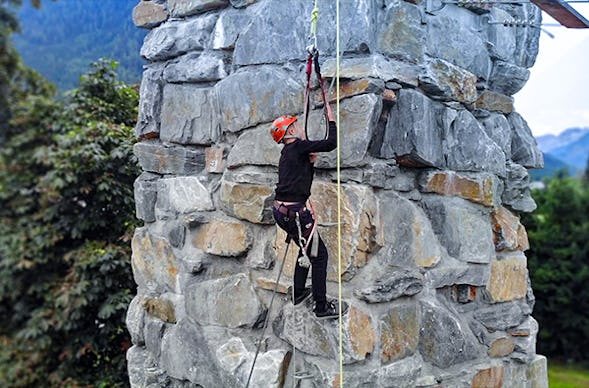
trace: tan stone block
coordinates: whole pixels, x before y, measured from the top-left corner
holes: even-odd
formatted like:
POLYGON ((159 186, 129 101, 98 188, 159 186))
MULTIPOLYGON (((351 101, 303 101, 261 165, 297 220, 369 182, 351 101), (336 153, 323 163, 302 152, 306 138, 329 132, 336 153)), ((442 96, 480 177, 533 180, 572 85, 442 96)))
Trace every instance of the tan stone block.
MULTIPOLYGON (((359 268, 366 264, 371 254, 377 251, 384 243, 377 229, 379 214, 375 196, 371 188, 366 186, 344 184, 341 191, 341 250, 342 272, 347 273, 354 267, 359 268)), ((319 220, 319 231, 328 249, 330 257, 328 265, 328 280, 338 281, 338 262, 337 258, 338 246, 338 223, 337 184, 315 181, 312 187, 312 199, 314 208, 319 220)))
POLYGON ((425 186, 425 190, 429 192, 433 192, 444 195, 457 196, 473 202, 482 204, 491 208, 494 203, 494 185, 492 177, 486 177, 481 180, 474 179, 462 176, 452 172, 437 172, 428 176, 425 186))
MULTIPOLYGON (((339 96, 340 100, 362 94, 371 93, 379 94, 384 90, 384 86, 381 80, 380 84, 373 79, 365 78, 364 79, 352 80, 340 83, 340 92, 339 96)), ((317 90, 314 94, 313 99, 315 105, 322 105, 323 101, 321 91, 317 90)), ((326 98, 330 103, 334 103, 336 100, 336 90, 333 90, 331 94, 326 91, 326 98)))
POLYGON ((380 325, 381 333, 380 339, 381 345, 381 361, 385 364, 393 362, 414 354, 417 348, 419 340, 420 327, 419 310, 417 304, 411 303, 395 307, 381 319, 380 325))
POLYGON ((138 5, 134 7, 132 17, 135 25, 140 28, 147 28, 149 29, 155 27, 165 21, 168 17, 167 13, 163 4, 159 4, 155 2, 151 1, 141 1, 138 5))
POLYGON ((472 383, 471 388, 503 388, 504 375, 505 371, 503 366, 501 365, 478 371, 474 377, 472 383))
POLYGON ((244 254, 251 247, 251 237, 247 227, 242 223, 238 222, 214 220, 199 227, 195 232, 193 238, 193 244, 200 249, 208 253, 221 256, 238 256, 244 254))
POLYGON ((376 333, 373 327, 371 317, 354 306, 351 306, 349 314, 349 331, 352 350, 360 359, 364 358, 373 352, 376 341, 376 333))
POLYGON ((521 225, 519 221, 519 217, 506 208, 502 206, 494 210, 492 214, 492 218, 495 246, 497 251, 507 250, 510 251, 516 250, 519 244, 519 228, 521 225))
MULTIPOLYGON (((274 279, 262 278, 257 278, 256 281, 258 287, 269 291, 274 291, 274 290, 276 286, 276 280, 274 279)), ((278 282, 278 287, 276 288, 276 292, 282 294, 287 294, 289 285, 282 282, 280 282, 279 284, 278 282)))
POLYGON ((524 225, 520 224, 518 228, 518 244, 517 249, 523 251, 529 250, 530 246, 528 236, 524 225))
POLYGON ((271 215, 269 209, 269 200, 273 193, 273 188, 267 186, 252 184, 248 184, 223 181, 220 192, 220 199, 225 205, 229 209, 229 213, 235 217, 249 221, 253 223, 267 223, 271 222, 271 215))
POLYGON ((205 157, 206 171, 210 173, 222 173, 224 169, 224 165, 223 156, 224 152, 223 148, 215 147, 210 147, 205 149, 205 157))
POLYGON ((498 111, 504 113, 511 113, 514 109, 514 101, 513 97, 504 95, 496 92, 485 90, 479 97, 476 102, 475 106, 480 109, 492 111, 498 111))
POLYGON ((287 235, 280 227, 276 226, 276 236, 274 244, 274 249, 276 254, 277 260, 276 266, 282 265, 280 261, 284 258, 286 261, 284 264, 283 272, 283 276, 291 279, 294 275, 295 261, 297 260, 299 249, 295 242, 291 241, 286 258, 284 257, 286 251, 287 245, 285 241, 287 235))
POLYGON ((441 256, 438 250, 433 250, 430 245, 431 243, 428 239, 424 227, 423 221, 416 216, 412 225, 413 234, 414 234, 413 244, 415 263, 418 267, 425 268, 429 268, 435 266, 441 260, 441 256))
POLYGON ((147 232, 145 228, 141 228, 136 231, 132 240, 132 266, 134 277, 138 285, 142 287, 146 287, 152 282, 165 286, 171 290, 176 290, 176 277, 179 271, 175 256, 168 240, 154 236, 147 232))
POLYGON ((488 355, 495 358, 507 356, 513 352, 515 347, 515 343, 513 339, 508 337, 503 337, 496 340, 492 342, 490 347, 488 351, 488 355))
POLYGON ((161 320, 165 322, 172 323, 176 323, 176 317, 175 310, 174 306, 172 302, 168 300, 157 298, 146 298, 142 301, 142 305, 148 314, 161 320))
POLYGON ((491 272, 487 289, 491 297, 494 302, 504 302, 524 298, 527 292, 527 265, 525 256, 522 254, 520 255, 507 257, 499 260, 496 259, 491 262, 491 272))

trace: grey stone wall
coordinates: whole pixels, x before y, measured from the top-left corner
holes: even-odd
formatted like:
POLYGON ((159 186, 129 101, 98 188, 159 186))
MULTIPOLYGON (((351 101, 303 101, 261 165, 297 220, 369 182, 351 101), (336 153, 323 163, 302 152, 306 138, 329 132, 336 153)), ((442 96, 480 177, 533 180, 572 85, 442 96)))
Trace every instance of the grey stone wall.
MULTIPOLYGON (((537 54, 539 30, 488 23, 516 18, 540 21, 540 11, 532 5, 444 4, 438 1, 344 0, 341 4, 341 90, 342 264, 343 300, 349 307, 343 318, 344 387, 547 387, 546 359, 534 352, 538 325, 531 315, 534 303, 526 262, 527 236, 518 214, 535 210, 526 169, 541 167, 544 160, 524 119, 514 111, 512 95, 524 86, 537 54)), ((132 387, 244 387, 265 316, 271 319, 250 386, 279 387, 292 384, 292 369, 307 371, 309 377, 299 382, 300 387, 339 386, 339 329, 337 321, 315 321, 310 304, 293 310, 286 293, 291 282, 295 252, 289 253, 272 312, 267 310, 285 249, 284 234, 273 223, 271 209, 280 148, 269 137, 269 123, 280 114, 302 114, 305 83, 304 67, 312 1, 244 0, 141 0, 132 14, 137 27, 150 29, 140 53, 148 61, 143 75, 135 152, 144 171, 135 182, 136 216, 145 222, 134 234, 132 264, 138 291, 128 310, 127 324, 133 343, 126 358, 132 387), (291 344, 298 349, 293 359, 291 344)), ((312 196, 330 256, 328 294, 337 296, 337 219, 335 153, 320 156, 312 196)), ((317 35, 322 65, 328 83, 335 74, 335 1, 321 0, 317 35)), ((311 133, 322 131, 321 108, 316 104, 311 114, 311 133)))

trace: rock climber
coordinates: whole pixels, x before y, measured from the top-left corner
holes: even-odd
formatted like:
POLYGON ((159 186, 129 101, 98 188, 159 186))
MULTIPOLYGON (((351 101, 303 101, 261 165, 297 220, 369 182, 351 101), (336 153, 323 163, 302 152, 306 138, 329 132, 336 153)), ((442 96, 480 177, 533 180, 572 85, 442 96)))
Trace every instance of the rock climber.
POLYGON ((305 130, 297 121, 296 117, 284 115, 274 120, 271 129, 271 134, 275 142, 283 145, 279 162, 278 173, 278 182, 276 186, 273 214, 277 223, 299 247, 299 257, 296 262, 294 274, 294 288, 293 305, 298 305, 307 300, 312 294, 314 302, 313 312, 317 318, 322 319, 338 318, 338 313, 333 301, 328 301, 326 295, 326 285, 328 254, 327 248, 315 228, 315 217, 306 204, 311 194, 311 189, 314 173, 314 163, 317 157, 317 152, 328 152, 334 150, 337 145, 337 130, 335 121, 330 105, 325 105, 329 129, 328 136, 323 140, 314 141, 306 139, 305 130), (312 272, 311 276, 312 288, 305 287, 309 269, 309 265, 300 259, 309 257, 312 272), (312 249, 313 244, 318 244, 318 248, 312 249))

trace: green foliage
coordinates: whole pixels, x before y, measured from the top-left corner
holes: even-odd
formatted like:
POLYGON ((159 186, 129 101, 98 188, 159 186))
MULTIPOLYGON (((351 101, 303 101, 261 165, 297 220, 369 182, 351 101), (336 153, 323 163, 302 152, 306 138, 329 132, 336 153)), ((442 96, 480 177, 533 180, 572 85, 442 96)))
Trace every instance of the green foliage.
POLYGON ((584 181, 564 176, 547 182, 547 187, 542 190, 535 190, 533 194, 539 208, 530 215, 526 215, 521 219, 527 228, 531 248, 528 254, 528 263, 532 284, 536 297, 536 303, 534 315, 541 325, 538 341, 538 351, 550 357, 578 361, 589 359, 585 350, 589 344, 589 272, 589 217, 589 187, 584 181))
POLYGON ((54 88, 32 71, 23 71, 19 81, 12 85, 16 98, 11 105, 11 120, 5 143, 0 152, 0 378, 8 386, 127 386, 125 351, 131 344, 123 325, 126 309, 135 291, 130 266, 130 234, 134 227, 133 182, 139 171, 132 149, 134 139, 132 126, 136 119, 138 102, 137 90, 118 81, 115 73, 116 63, 109 60, 99 60, 65 101, 56 101, 54 88))

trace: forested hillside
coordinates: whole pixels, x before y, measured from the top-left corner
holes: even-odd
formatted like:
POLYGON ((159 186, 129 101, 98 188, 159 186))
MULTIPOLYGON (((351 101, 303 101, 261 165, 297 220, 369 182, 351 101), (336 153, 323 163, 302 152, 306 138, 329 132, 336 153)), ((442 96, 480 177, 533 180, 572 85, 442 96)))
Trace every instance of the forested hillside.
POLYGON ((122 81, 129 83, 136 83, 140 81, 143 62, 138 53, 147 31, 134 27, 131 16, 133 8, 139 1, 136 0, 46 0, 41 2, 40 10, 33 8, 29 1, 23 1, 23 6, 17 11, 22 33, 13 35, 13 42, 26 64, 39 72, 50 81, 56 84, 59 91, 66 91, 77 86, 79 77, 87 71, 88 64, 102 57, 108 57, 120 63, 118 72, 122 81))

